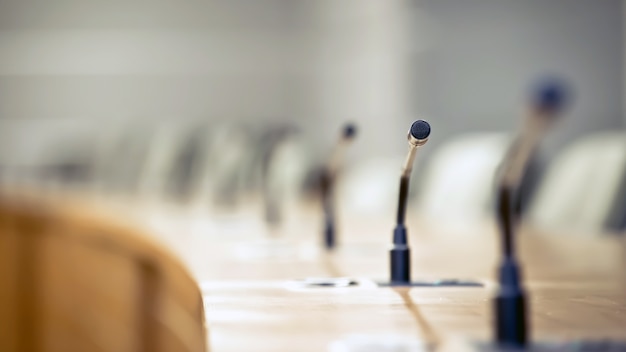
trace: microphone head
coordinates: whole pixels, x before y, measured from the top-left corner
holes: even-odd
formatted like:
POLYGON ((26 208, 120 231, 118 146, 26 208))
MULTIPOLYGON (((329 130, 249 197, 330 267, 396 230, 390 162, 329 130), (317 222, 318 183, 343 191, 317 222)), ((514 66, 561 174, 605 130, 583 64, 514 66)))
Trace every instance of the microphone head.
POLYGON ((430 124, 423 120, 416 120, 411 126, 408 137, 409 143, 415 146, 419 146, 425 144, 430 134, 431 130, 430 124))
POLYGON ((351 123, 347 123, 343 128, 342 135, 343 138, 348 140, 353 139, 356 135, 357 129, 355 125, 351 123))
POLYGON ((551 115, 558 114, 564 109, 568 102, 569 98, 569 92, 568 85, 562 80, 558 78, 547 78, 540 81, 538 85, 534 88, 532 98, 532 105, 535 111, 551 115))

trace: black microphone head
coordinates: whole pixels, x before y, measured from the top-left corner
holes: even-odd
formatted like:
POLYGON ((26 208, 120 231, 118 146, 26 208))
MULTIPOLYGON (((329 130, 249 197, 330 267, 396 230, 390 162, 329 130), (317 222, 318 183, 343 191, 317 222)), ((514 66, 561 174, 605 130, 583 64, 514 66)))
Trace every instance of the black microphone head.
POLYGON ((351 139, 355 137, 357 132, 357 129, 355 125, 351 123, 348 123, 343 127, 342 136, 345 139, 351 139))
POLYGON ((418 140, 424 140, 428 138, 430 134, 431 130, 430 124, 423 120, 417 120, 411 125, 410 132, 410 136, 418 140))
POLYGON ((540 81, 533 90, 532 101, 533 108, 538 111, 550 114, 559 114, 565 107, 569 100, 569 89, 567 84, 561 79, 552 77, 550 78, 546 78, 540 81))

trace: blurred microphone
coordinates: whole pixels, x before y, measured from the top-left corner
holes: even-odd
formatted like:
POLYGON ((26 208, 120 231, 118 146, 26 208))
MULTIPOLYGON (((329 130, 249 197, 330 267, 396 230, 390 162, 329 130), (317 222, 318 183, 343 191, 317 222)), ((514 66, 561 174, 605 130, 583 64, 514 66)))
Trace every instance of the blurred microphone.
POLYGON ((530 107, 521 129, 505 157, 501 170, 501 177, 497 199, 497 218, 502 239, 502 258, 499 269, 499 281, 500 287, 494 301, 495 320, 495 336, 497 344, 502 347, 509 347, 518 348, 526 346, 528 338, 528 324, 526 314, 526 294, 522 284, 522 277, 519 263, 516 257, 514 237, 517 221, 513 211, 521 181, 530 160, 534 155, 547 130, 551 127, 566 105, 567 91, 565 84, 556 78, 541 82, 533 92, 530 107))
POLYGON ((405 219, 410 177, 417 149, 425 144, 428 140, 431 130, 430 126, 426 121, 418 120, 412 124, 408 134, 408 138, 409 150, 401 172, 399 195, 396 226, 393 235, 393 246, 390 252, 390 265, 391 285, 410 285, 410 250, 407 239, 407 232, 405 224, 405 219))
POLYGON ((329 159, 320 176, 320 186, 323 210, 324 214, 324 245, 327 250, 332 250, 336 245, 336 233, 333 198, 334 194, 334 185, 337 174, 344 157, 347 147, 354 139, 356 135, 356 127, 352 124, 348 123, 343 128, 340 137, 331 154, 329 159))
POLYGON ((523 122, 523 125, 505 157, 502 169, 504 171, 502 180, 502 184, 511 187, 518 187, 524 174, 528 163, 546 132, 554 123, 557 119, 565 103, 567 92, 564 84, 555 79, 545 81, 538 85, 534 93, 530 102, 530 108, 523 122))

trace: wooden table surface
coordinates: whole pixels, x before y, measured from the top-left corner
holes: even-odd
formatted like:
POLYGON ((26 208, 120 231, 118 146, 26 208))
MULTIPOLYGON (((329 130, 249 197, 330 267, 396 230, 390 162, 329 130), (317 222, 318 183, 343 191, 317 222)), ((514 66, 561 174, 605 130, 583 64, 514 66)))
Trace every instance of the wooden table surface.
MULTIPOLYGON (((439 346, 439 350, 458 350, 465 340, 490 340, 492 332, 491 298, 494 293, 494 278, 498 257, 498 243, 494 224, 489 220, 470 226, 450 227, 412 217, 408 219, 412 257, 412 278, 472 278, 485 283, 484 287, 429 287, 405 289, 379 288, 374 281, 388 278, 388 251, 393 223, 393 216, 342 216, 340 246, 334 253, 325 253, 319 246, 320 220, 314 208, 306 208, 292 217, 278 229, 268 229, 261 220, 260 211, 252 206, 236 213, 181 208, 150 203, 135 204, 123 203, 109 208, 145 227, 183 259, 197 278, 203 291, 211 351, 413 351, 424 345, 439 346), (359 282, 358 286, 336 288, 306 287, 300 280, 309 277, 351 277, 359 282), (392 349, 401 345, 408 349, 392 349)), ((593 338, 626 339, 626 243, 623 236, 604 234, 583 236, 521 228, 519 251, 530 296, 532 338, 546 340, 593 338)))
MULTIPOLYGON (((320 249, 319 222, 313 209, 304 211, 278 229, 267 229, 253 206, 235 215, 205 211, 138 207, 137 221, 146 225, 184 260, 198 279, 203 290, 212 351, 341 351, 369 345, 370 350, 393 350, 394 344, 419 348, 422 344, 439 345, 441 350, 457 350, 459 346, 453 341, 488 340, 491 335, 491 298, 494 292, 494 277, 498 256, 498 243, 494 224, 488 221, 459 229, 452 229, 412 217, 408 221, 411 237, 413 278, 472 278, 486 283, 482 288, 436 288, 432 287, 403 289, 380 288, 374 282, 388 278, 388 249, 394 217, 343 217, 341 229, 341 247, 329 254, 320 249), (332 288, 306 287, 300 280, 309 277, 352 277, 361 283, 355 287, 332 288)), ((623 237, 605 234, 586 236, 544 232, 524 227, 520 233, 520 251, 531 299, 532 338, 547 340, 557 340, 577 338, 605 338, 626 339, 626 247, 623 237)))

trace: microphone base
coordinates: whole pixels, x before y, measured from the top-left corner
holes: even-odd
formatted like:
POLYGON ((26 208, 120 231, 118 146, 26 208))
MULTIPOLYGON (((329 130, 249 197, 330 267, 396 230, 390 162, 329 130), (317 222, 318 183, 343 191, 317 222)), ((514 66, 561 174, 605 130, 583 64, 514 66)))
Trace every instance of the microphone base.
POLYGON ((527 344, 528 336, 528 328, 526 311, 527 307, 526 294, 520 283, 520 274, 518 265, 515 260, 511 258, 505 259, 500 268, 500 288, 497 295, 494 299, 495 329, 495 343, 503 348, 524 348, 527 344))
POLYGON ((390 252, 390 282, 399 285, 409 285, 411 281, 410 268, 410 249, 408 246, 406 227, 402 224, 398 224, 394 230, 393 235, 393 246, 390 252))
POLYGON ((397 285, 409 285, 411 281, 410 276, 410 250, 407 245, 401 246, 395 245, 390 251, 390 282, 397 285))
POLYGON ((522 348, 526 346, 527 342, 526 316, 525 312, 526 308, 526 300, 524 294, 519 295, 503 296, 499 296, 495 298, 494 302, 496 318, 496 340, 498 345, 509 348, 522 348))
POLYGON ((325 224, 324 233, 324 248, 329 251, 335 249, 337 243, 336 242, 336 235, 334 225, 332 222, 328 222, 325 224))

